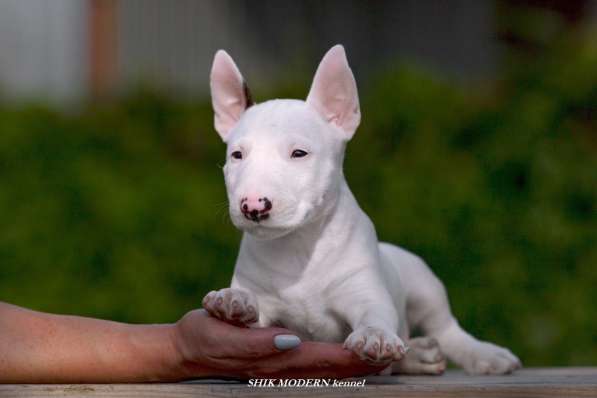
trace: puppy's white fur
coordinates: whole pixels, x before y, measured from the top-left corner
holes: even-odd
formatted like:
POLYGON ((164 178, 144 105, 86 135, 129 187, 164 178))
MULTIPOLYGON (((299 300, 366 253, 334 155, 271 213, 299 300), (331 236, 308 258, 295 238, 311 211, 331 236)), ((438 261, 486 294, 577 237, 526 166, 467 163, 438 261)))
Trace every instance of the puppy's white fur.
POLYGON ((378 242, 374 226, 358 205, 345 180, 342 169, 345 146, 359 125, 360 111, 356 84, 342 46, 335 46, 326 54, 318 68, 307 100, 274 100, 252 106, 241 74, 229 55, 222 50, 216 54, 212 70, 211 83, 216 129, 227 144, 227 160, 224 170, 232 222, 244 232, 231 287, 209 293, 204 300, 204 307, 213 315, 233 323, 283 326, 294 331, 303 339, 341 343, 365 360, 388 363, 394 361, 391 371, 411 373, 442 373, 445 367, 444 355, 470 373, 507 373, 520 366, 520 361, 509 350, 476 339, 462 329, 451 313, 444 287, 420 258, 397 246, 378 242), (248 197, 270 198, 272 206, 267 218, 256 220, 245 216, 241 204, 248 197), (421 330, 426 337, 411 339, 408 332, 414 328, 421 330), (306 156, 294 157, 295 150, 305 151, 306 156))

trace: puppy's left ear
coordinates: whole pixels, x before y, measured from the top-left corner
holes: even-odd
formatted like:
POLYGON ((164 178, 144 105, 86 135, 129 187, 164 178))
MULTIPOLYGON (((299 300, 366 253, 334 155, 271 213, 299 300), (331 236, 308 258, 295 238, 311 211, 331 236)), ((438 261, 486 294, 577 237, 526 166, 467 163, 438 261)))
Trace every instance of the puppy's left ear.
POLYGON ((325 54, 317 70, 306 102, 318 111, 325 120, 339 128, 343 132, 347 141, 352 137, 360 122, 360 110, 357 86, 352 72, 349 66, 344 49, 342 45, 336 45, 325 54))

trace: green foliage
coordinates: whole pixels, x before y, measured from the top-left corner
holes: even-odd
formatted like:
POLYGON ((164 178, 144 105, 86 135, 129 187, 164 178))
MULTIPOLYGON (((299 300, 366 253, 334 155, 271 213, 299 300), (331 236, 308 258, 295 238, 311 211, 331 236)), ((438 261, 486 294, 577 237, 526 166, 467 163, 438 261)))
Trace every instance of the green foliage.
MULTIPOLYGON (((585 44, 557 51, 533 64, 518 65, 504 76, 498 87, 472 90, 447 84, 419 71, 402 67, 387 71, 362 91, 363 124, 348 150, 345 173, 359 201, 375 222, 381 239, 395 242, 421 255, 446 283, 455 312, 463 325, 478 336, 509 346, 529 365, 588 364, 597 362, 595 303, 597 299, 596 189, 597 173, 595 110, 597 103, 597 51, 585 44)), ((205 292, 229 284, 240 235, 229 222, 222 173, 224 147, 212 128, 212 114, 208 103, 179 103, 145 90, 114 104, 95 105, 68 115, 37 106, 0 108, 0 211, 3 223, 0 233, 0 299, 41 310, 94 316, 132 322, 171 322, 199 303, 205 292)))

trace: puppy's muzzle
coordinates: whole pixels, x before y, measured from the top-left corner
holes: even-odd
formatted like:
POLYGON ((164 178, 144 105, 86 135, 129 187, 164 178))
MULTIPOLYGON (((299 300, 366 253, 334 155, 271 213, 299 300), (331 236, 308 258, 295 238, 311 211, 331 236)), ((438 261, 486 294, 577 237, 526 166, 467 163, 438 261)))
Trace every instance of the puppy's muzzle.
POLYGON ((273 205, 271 200, 266 197, 256 198, 245 197, 241 199, 240 205, 240 209, 244 217, 249 220, 258 223, 269 218, 273 205))

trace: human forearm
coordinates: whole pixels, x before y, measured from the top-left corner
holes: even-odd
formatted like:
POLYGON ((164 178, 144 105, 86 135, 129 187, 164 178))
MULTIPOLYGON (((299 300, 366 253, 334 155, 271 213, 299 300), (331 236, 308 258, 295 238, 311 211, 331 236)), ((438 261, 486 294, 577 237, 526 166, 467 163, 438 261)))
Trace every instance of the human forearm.
POLYGON ((173 341, 175 332, 175 325, 133 325, 81 317, 53 315, 31 311, 0 302, 0 382, 36 383, 77 382, 119 382, 180 380, 185 377, 180 358, 173 341))

